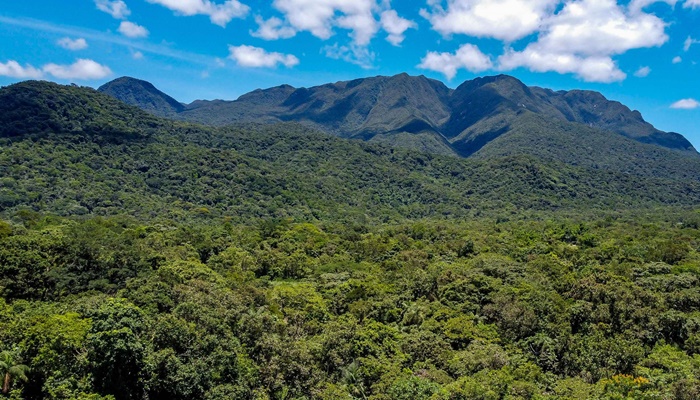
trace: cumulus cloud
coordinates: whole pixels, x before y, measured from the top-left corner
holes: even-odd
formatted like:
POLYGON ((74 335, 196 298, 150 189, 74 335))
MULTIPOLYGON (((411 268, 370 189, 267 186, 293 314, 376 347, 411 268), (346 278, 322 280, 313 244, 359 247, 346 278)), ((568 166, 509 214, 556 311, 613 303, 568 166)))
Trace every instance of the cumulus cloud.
POLYGON ((292 27, 279 18, 275 17, 266 20, 260 16, 256 16, 255 20, 258 25, 258 30, 250 32, 252 36, 264 39, 265 40, 273 40, 290 38, 296 35, 297 31, 292 27))
POLYGON ((621 54, 631 49, 659 46, 665 43, 669 39, 665 32, 666 25, 664 21, 654 15, 642 13, 626 13, 622 7, 617 5, 616 0, 581 0, 567 4, 562 11, 555 15, 548 22, 544 33, 540 36, 537 44, 543 48, 557 52, 568 52, 586 55, 602 55, 621 54))
POLYGON ((695 109, 700 107, 700 102, 692 98, 686 98, 688 99, 683 99, 676 102, 671 105, 670 108, 675 109, 687 109, 685 110, 695 109))
POLYGON ((57 41, 59 46, 63 47, 65 49, 75 51, 82 50, 88 47, 87 41, 83 38, 73 39, 67 38, 69 37, 65 37, 57 41))
POLYGON ((298 32, 307 32, 324 41, 334 36, 337 31, 348 31, 348 41, 325 46, 321 51, 330 58, 345 60, 365 68, 373 68, 374 54, 368 47, 373 38, 382 30, 387 33, 387 41, 398 47, 405 39, 405 32, 409 29, 418 27, 416 23, 401 17, 395 10, 391 9, 390 0, 273 0, 272 7, 282 15, 278 17, 264 18, 260 16, 255 18, 259 28, 250 34, 266 40, 284 39, 295 36, 298 32))
POLYGON ((131 12, 125 2, 121 0, 95 0, 95 4, 98 10, 105 12, 109 14, 116 19, 124 19, 129 16, 131 12))
POLYGON ((700 8, 700 0, 686 0, 684 3, 684 8, 691 8, 693 9, 700 8))
POLYGON ((688 36, 686 40, 684 42, 684 46, 683 48, 685 52, 689 51, 692 45, 700 43, 700 40, 696 39, 694 39, 690 36, 688 36))
POLYGON ((144 58, 144 54, 140 51, 136 51, 132 52, 132 58, 135 60, 140 60, 144 58))
POLYGON ((454 53, 448 53, 428 52, 419 65, 418 68, 430 70, 442 73, 449 81, 456 76, 458 69, 465 69, 474 72, 481 72, 489 69, 493 67, 490 57, 481 52, 477 46, 470 44, 464 44, 454 53))
POLYGON ((539 30, 546 17, 551 14, 560 0, 448 0, 446 10, 443 6, 441 0, 429 0, 430 10, 422 9, 420 14, 431 22, 433 29, 446 36, 454 34, 464 34, 472 36, 494 38, 510 42, 522 38, 539 30))
POLYGON ((641 78, 646 77, 651 73, 651 68, 648 66, 641 66, 634 74, 634 76, 641 78))
POLYGON ((679 56, 677 56, 673 58, 672 61, 673 64, 677 64, 682 62, 682 58, 679 56))
POLYGON ((268 68, 275 67, 280 64, 289 68, 298 65, 300 61, 296 56, 289 54, 284 54, 276 52, 267 52, 265 49, 246 45, 239 46, 229 46, 229 58, 235 61, 239 66, 255 68, 268 67, 268 68))
POLYGON ((346 46, 336 43, 333 45, 325 46, 321 51, 329 58, 342 60, 359 66, 365 69, 369 69, 374 68, 375 53, 371 51, 365 46, 359 46, 352 43, 346 46))
POLYGON ((329 39, 333 34, 334 27, 350 30, 350 35, 356 45, 362 46, 367 45, 379 29, 379 24, 374 16, 374 11, 379 8, 375 0, 275 0, 272 5, 279 11, 283 13, 288 23, 298 31, 307 31, 321 39, 329 39))
POLYGON ((654 15, 638 11, 631 11, 617 4, 616 0, 579 0, 567 3, 561 10, 543 22, 543 27, 536 41, 529 44, 523 51, 517 52, 511 49, 499 58, 500 69, 506 70, 521 67, 525 67, 538 72, 553 71, 561 73, 572 73, 587 81, 600 82, 612 82, 625 79, 626 75, 619 68, 611 56, 624 53, 632 49, 660 46, 668 40, 665 30, 666 26, 665 22, 654 15))
POLYGON ((149 31, 144 27, 134 23, 127 21, 122 21, 118 29, 121 34, 130 38, 141 38, 149 36, 149 31))
POLYGON ((71 65, 60 65, 52 63, 46 64, 40 69, 34 67, 30 65, 21 66, 18 62, 11 60, 6 63, 0 63, 0 76, 3 76, 20 79, 40 79, 48 75, 52 76, 59 79, 84 80, 100 79, 112 74, 110 68, 88 59, 79 59, 71 65))
POLYGON ((400 17, 395 10, 387 10, 381 13, 380 22, 382 29, 388 33, 387 39, 393 46, 398 46, 405 40, 405 30, 418 28, 415 22, 400 17))
POLYGON ((88 80, 101 79, 112 74, 112 71, 106 66, 100 64, 92 60, 86 59, 78 59, 75 63, 68 65, 47 64, 43 68, 44 73, 49 74, 59 79, 84 80, 88 80))
POLYGON ((20 79, 40 79, 43 75, 42 71, 30 65, 21 66, 19 63, 13 60, 11 60, 6 63, 0 62, 0 76, 3 76, 20 79))
POLYGON ((209 16, 211 22, 217 25, 224 27, 234 18, 244 18, 250 10, 248 6, 236 0, 227 0, 222 3, 216 3, 210 0, 147 0, 151 3, 161 5, 181 15, 187 16, 202 15, 209 16))
POLYGON ((509 50, 498 58, 499 70, 509 70, 521 67, 525 67, 536 72, 546 72, 553 71, 562 74, 574 74, 585 81, 607 83, 624 80, 627 75, 620 70, 615 62, 609 56, 593 56, 583 57, 567 53, 540 52, 536 47, 529 47, 520 52, 509 50))

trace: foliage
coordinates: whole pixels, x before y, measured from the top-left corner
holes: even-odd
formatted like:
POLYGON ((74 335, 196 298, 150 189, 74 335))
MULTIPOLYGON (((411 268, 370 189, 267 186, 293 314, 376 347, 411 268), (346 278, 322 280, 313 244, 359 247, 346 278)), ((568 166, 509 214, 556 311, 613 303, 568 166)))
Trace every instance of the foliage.
POLYGON ((0 118, 6 118, 0 152, 2 215, 0 223, 0 371, 3 375, 3 398, 36 400, 305 399, 696 399, 700 393, 700 213, 689 208, 697 204, 697 180, 591 170, 517 155, 488 160, 460 160, 335 139, 293 125, 205 128, 144 117, 139 111, 80 88, 58 87, 44 83, 25 83, 0 92, 0 118), (621 206, 628 211, 603 212, 607 206, 621 206))
POLYGON ((245 225, 145 225, 118 219, 55 219, 28 228, 10 223, 11 233, 0 240, 0 252, 8 260, 24 259, 37 251, 34 262, 0 264, 0 339, 17 366, 23 360, 27 382, 13 375, 12 392, 25 399, 101 398, 128 399, 252 398, 325 399, 449 399, 554 398, 558 399, 695 398, 700 391, 699 324, 697 293, 700 230, 673 220, 528 221, 410 222, 351 230, 339 223, 288 223, 245 225), (668 250, 673 256, 661 261, 669 243, 684 243, 684 251, 668 250), (71 285, 60 283, 63 275, 71 275, 71 285), (32 289, 36 282, 47 282, 40 291, 32 289))
MULTIPOLYGON (((639 210, 670 206, 694 206, 700 193, 700 159, 660 148, 650 153, 643 149, 619 147, 610 154, 624 155, 623 160, 593 163, 571 157, 575 132, 565 132, 569 141, 533 147, 555 149, 566 156, 555 157, 524 151, 466 160, 395 149, 383 145, 337 139, 296 124, 264 125, 241 125, 218 128, 191 125, 158 119, 90 89, 27 81, 0 90, 0 215, 34 224, 38 212, 69 216, 103 216, 126 215, 145 221, 169 220, 197 222, 211 220, 252 223, 259 220, 341 221, 372 224, 424 218, 527 217, 533 210, 575 214, 588 213, 601 214, 616 210, 639 210)), ((533 131, 530 140, 541 135, 533 131)), ((530 131, 524 121, 522 131, 530 131)))

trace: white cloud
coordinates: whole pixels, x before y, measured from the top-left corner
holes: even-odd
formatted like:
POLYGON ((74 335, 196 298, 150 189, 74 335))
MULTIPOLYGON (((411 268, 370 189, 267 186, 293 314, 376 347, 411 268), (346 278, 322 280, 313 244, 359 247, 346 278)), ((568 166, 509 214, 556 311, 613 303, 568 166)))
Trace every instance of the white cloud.
POLYGON ((202 15, 207 15, 212 23, 224 27, 234 18, 244 18, 248 13, 250 9, 247 5, 243 4, 236 0, 228 0, 222 3, 216 3, 210 0, 148 0, 150 3, 159 4, 181 15, 187 16, 202 15))
POLYGON ((607 83, 624 80, 627 75, 619 69, 614 61, 609 56, 598 56, 582 57, 567 53, 559 53, 541 52, 534 47, 529 47, 520 53, 510 50, 498 58, 499 70, 509 70, 521 67, 525 67, 536 72, 544 72, 553 71, 562 74, 574 74, 586 81, 607 83))
POLYGON ((679 56, 677 56, 673 58, 672 61, 673 64, 677 64, 682 62, 682 58, 679 56))
POLYGON ((66 49, 74 51, 82 50, 88 47, 87 41, 83 38, 79 38, 74 40, 67 37, 64 37, 57 42, 58 45, 66 49))
POLYGON ((11 60, 6 63, 0 63, 0 76, 4 76, 13 78, 24 79, 39 79, 43 76, 43 72, 41 70, 37 69, 30 65, 21 66, 18 62, 11 60))
POLYGON ((328 57, 334 59, 339 59, 359 66, 364 69, 374 69, 375 53, 369 50, 367 46, 359 46, 352 43, 346 46, 336 43, 333 45, 325 46, 321 51, 328 57))
POLYGON ((492 61, 488 56, 481 52, 477 46, 470 44, 463 44, 454 54, 448 53, 428 52, 419 65, 418 68, 440 72, 449 80, 453 79, 456 75, 459 69, 465 69, 474 72, 481 72, 489 69, 493 67, 492 61))
POLYGON ((105 12, 109 14, 116 19, 124 19, 130 15, 131 13, 128 7, 124 1, 120 0, 95 0, 96 7, 101 11, 105 12))
POLYGON ((59 79, 65 79, 88 80, 101 79, 112 74, 112 71, 106 66, 100 64, 92 60, 86 59, 79 59, 71 65, 66 65, 48 64, 43 67, 43 71, 59 79))
POLYGON ((539 37, 538 46, 551 51, 561 53, 565 52, 586 55, 604 55, 621 54, 631 49, 659 46, 665 43, 669 39, 665 32, 666 25, 663 20, 653 15, 644 13, 625 13, 624 9, 617 4, 616 0, 580 0, 566 4, 562 11, 550 18, 543 33, 539 37))
POLYGON ((683 48, 685 52, 689 51, 692 45, 700 43, 700 40, 696 39, 691 38, 693 37, 688 36, 686 40, 684 42, 684 46, 683 48))
POLYGON ((688 99, 683 99, 676 102, 671 105, 670 108, 675 109, 687 109, 685 110, 695 109, 700 107, 700 102, 692 98, 686 98, 688 99))
POLYGON ((617 4, 616 0, 577 0, 568 3, 557 13, 546 19, 537 40, 527 45, 523 51, 518 52, 509 50, 499 58, 500 69, 507 70, 519 67, 525 67, 538 72, 554 71, 560 73, 572 73, 587 81, 607 83, 626 79, 626 75, 618 67, 612 56, 624 53, 632 49, 660 46, 669 39, 665 32, 666 24, 658 17, 638 11, 630 11, 617 4))
POLYGON ((472 36, 494 38, 510 42, 524 37, 539 30, 546 17, 552 12, 560 0, 447 0, 447 10, 442 6, 443 0, 429 0, 428 3, 432 10, 421 10, 421 15, 431 22, 433 29, 446 36, 453 34, 464 34, 472 36))
POLYGON ((255 20, 258 25, 258 31, 251 31, 250 34, 255 37, 261 38, 265 40, 273 40, 290 38, 296 35, 296 30, 277 17, 273 17, 265 21, 261 16, 256 16, 255 20))
POLYGON ((341 59, 365 68, 373 68, 375 54, 367 47, 380 30, 387 32, 387 41, 398 47, 404 40, 406 30, 418 27, 415 23, 399 16, 397 12, 391 9, 390 0, 273 0, 272 5, 282 16, 267 19, 256 17, 258 29, 251 33, 253 36, 268 40, 289 38, 300 32, 307 32, 324 41, 334 36, 337 30, 348 31, 349 41, 325 46, 321 50, 328 58, 341 59))
POLYGON ((647 77, 651 72, 651 68, 648 66, 641 66, 634 74, 634 76, 641 78, 647 77))
POLYGON ((268 52, 264 49, 256 47, 244 45, 239 46, 229 46, 230 53, 229 58, 235 61, 239 66, 256 68, 265 67, 275 67, 279 64, 283 65, 287 67, 292 67, 299 64, 299 60, 296 56, 289 54, 284 54, 276 52, 268 52))
POLYGON ((332 36, 334 27, 350 30, 350 35, 355 45, 366 46, 379 30, 379 24, 373 15, 379 8, 375 0, 275 0, 272 5, 284 15, 287 22, 298 31, 307 31, 318 38, 326 40, 332 36))
POLYGON ((398 46, 406 39, 404 34, 406 30, 413 28, 413 29, 417 28, 417 24, 414 22, 400 17, 395 10, 387 10, 381 13, 380 22, 383 30, 387 32, 388 34, 387 40, 394 46, 398 46))
POLYGON ((700 8, 700 0, 686 0, 684 3, 683 7, 686 8, 691 8, 693 9, 700 8))
POLYGON ((141 38, 149 36, 149 31, 144 27, 134 23, 127 21, 122 21, 118 29, 121 34, 130 38, 141 38))
POLYGON ((132 52, 132 58, 135 60, 140 60, 144 58, 144 54, 140 51, 134 51, 136 52, 132 52))

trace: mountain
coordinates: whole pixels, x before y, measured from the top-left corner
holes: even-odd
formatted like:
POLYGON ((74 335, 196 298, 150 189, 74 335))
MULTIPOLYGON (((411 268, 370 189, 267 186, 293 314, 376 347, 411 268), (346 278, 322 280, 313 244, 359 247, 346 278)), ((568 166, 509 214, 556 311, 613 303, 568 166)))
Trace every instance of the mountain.
MULTIPOLYGON (((605 164, 589 149, 580 147, 578 130, 564 131, 553 137, 548 134, 574 126, 564 121, 543 121, 533 112, 518 120, 523 123, 510 133, 512 141, 523 149, 506 152, 499 142, 508 139, 505 135, 493 140, 472 156, 466 159, 395 148, 384 144, 341 139, 296 123, 260 124, 240 124, 218 127, 190 124, 158 118, 95 90, 40 82, 24 82, 0 89, 0 214, 8 216, 30 212, 48 212, 64 215, 127 215, 143 219, 165 218, 179 220, 225 218, 244 222, 267 217, 338 221, 394 221, 407 218, 446 217, 467 218, 479 215, 508 214, 517 210, 569 210, 578 214, 600 210, 651 208, 668 205, 695 206, 700 196, 700 158, 659 146, 641 143, 615 134, 590 128, 583 133, 589 146, 606 147, 600 143, 613 143, 603 156, 609 159, 605 164), (565 163, 558 154, 573 158, 565 163), (532 149, 548 146, 538 154, 532 149)), ((257 102, 262 103, 269 98, 258 92, 257 102)), ((425 119, 437 117, 426 112, 425 119)))
MULTIPOLYGON (((643 119, 639 111, 632 111, 621 103, 607 100, 601 93, 579 90, 555 92, 551 90, 537 87, 529 87, 513 77, 502 75, 490 77, 478 78, 464 83, 455 89, 450 98, 453 114, 444 128, 445 134, 461 154, 466 155, 472 154, 497 137, 504 135, 519 127, 518 119, 531 114, 538 116, 541 121, 574 123, 571 129, 583 129, 581 125, 619 134, 639 142, 653 144, 667 148, 695 153, 693 146, 680 134, 659 131, 643 119)), ((549 123, 539 128, 544 129, 549 123)))
POLYGON ((98 91, 105 93, 124 102, 138 107, 154 115, 162 117, 172 117, 185 110, 185 106, 169 96, 155 88, 151 83, 145 81, 127 77, 122 77, 108 83, 98 88, 98 91))
MULTIPOLYGON (((520 119, 544 121, 538 130, 553 126, 551 122, 555 121, 572 124, 572 129, 592 128, 621 135, 639 142, 695 154, 693 146, 681 134, 660 131, 644 120, 641 114, 596 92, 578 90, 557 92, 537 87, 529 87, 513 77, 502 75, 474 79, 465 82, 453 90, 438 81, 421 76, 415 77, 401 74, 390 77, 375 77, 297 89, 287 85, 251 92, 234 101, 198 101, 166 115, 171 118, 219 126, 233 123, 250 122, 272 123, 286 121, 294 121, 340 137, 384 142, 399 147, 412 148, 438 154, 455 154, 466 157, 476 153, 484 146, 501 136, 506 136, 518 128, 520 119)), ((133 96, 123 93, 116 98, 150 111, 139 102, 130 99, 139 97, 139 85, 123 85, 136 91, 133 96)))

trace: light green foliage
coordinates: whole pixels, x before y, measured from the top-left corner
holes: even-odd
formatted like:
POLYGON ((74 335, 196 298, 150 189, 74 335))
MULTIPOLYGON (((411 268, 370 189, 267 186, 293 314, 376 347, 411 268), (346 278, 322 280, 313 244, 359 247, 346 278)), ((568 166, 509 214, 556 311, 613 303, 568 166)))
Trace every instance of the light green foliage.
POLYGON ((253 399, 559 399, 696 398, 700 390, 700 320, 697 296, 700 231, 676 223, 675 219, 650 221, 643 225, 626 220, 496 222, 488 220, 457 224, 429 222, 349 228, 341 224, 300 224, 278 221, 253 227, 236 225, 193 225, 146 226, 119 219, 54 220, 16 229, 0 240, 0 252, 6 261, 0 265, 0 282, 9 282, 0 301, 0 336, 3 347, 30 369, 25 370, 27 381, 12 379, 12 398, 83 399, 253 399), (686 250, 671 264, 663 262, 653 248, 682 238, 686 250), (37 292, 30 282, 54 282, 37 292), (463 251, 466 236, 470 239, 469 251, 463 251))
MULTIPOLYGON (((631 161, 603 152, 600 166, 581 156, 564 163, 550 144, 539 153, 500 153, 489 144, 476 159, 464 160, 333 138, 294 124, 204 127, 157 119, 92 91, 43 83, 24 83, 0 90, 0 343, 5 397, 18 400, 361 399, 698 399, 700 393, 700 215, 697 211, 699 162, 689 154, 674 153, 658 164, 653 150, 631 161)), ((575 131, 565 130, 550 138, 561 145, 559 155, 571 153, 575 131)), ((533 132, 531 147, 548 142, 543 132, 533 132)), ((526 115, 515 139, 528 139, 526 115)))

